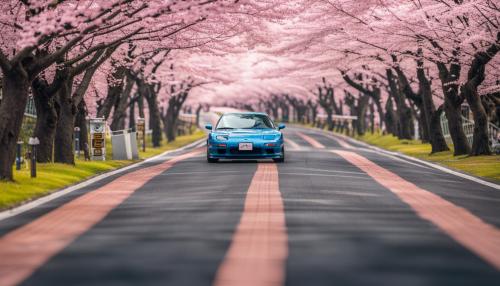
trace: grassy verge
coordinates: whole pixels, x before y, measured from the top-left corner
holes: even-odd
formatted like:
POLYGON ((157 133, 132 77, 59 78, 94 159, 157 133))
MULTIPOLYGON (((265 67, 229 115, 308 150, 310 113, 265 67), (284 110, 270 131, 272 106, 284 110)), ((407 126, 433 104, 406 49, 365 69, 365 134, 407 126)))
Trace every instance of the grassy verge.
POLYGON ((366 143, 392 151, 396 151, 414 157, 436 163, 477 176, 487 178, 500 183, 500 155, 486 156, 454 156, 451 151, 435 153, 431 155, 431 148, 430 144, 424 144, 416 140, 401 140, 396 137, 391 135, 371 134, 368 133, 363 136, 358 136, 357 139, 366 143))
MULTIPOLYGON (((77 160, 76 165, 72 166, 61 164, 37 164, 37 178, 32 179, 28 170, 24 165, 21 171, 15 171, 15 182, 0 182, 0 209, 5 209, 42 196, 64 187, 71 185, 83 180, 101 173, 129 165, 137 161, 118 161, 110 160, 102 162, 77 160)), ((140 158, 145 159, 162 153, 166 151, 175 149, 205 137, 205 133, 200 130, 191 135, 180 136, 173 142, 166 144, 159 148, 154 148, 148 147, 145 152, 140 151, 140 158)))

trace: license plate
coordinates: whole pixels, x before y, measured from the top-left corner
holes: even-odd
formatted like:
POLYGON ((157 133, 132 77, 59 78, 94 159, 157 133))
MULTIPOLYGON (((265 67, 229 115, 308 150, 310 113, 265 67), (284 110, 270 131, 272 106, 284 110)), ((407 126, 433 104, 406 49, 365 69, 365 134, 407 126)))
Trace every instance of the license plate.
POLYGON ((251 143, 239 143, 239 150, 242 151, 252 151, 253 149, 253 144, 251 143))

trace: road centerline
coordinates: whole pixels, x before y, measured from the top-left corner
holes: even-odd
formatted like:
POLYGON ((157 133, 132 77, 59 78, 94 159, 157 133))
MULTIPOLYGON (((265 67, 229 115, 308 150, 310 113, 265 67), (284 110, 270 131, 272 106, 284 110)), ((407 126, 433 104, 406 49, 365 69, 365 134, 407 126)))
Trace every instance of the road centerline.
POLYGON ((111 211, 123 202, 137 190, 154 177, 167 170, 178 162, 201 154, 202 150, 198 149, 176 157, 163 163, 128 173, 97 189, 89 192, 69 202, 21 227, 8 233, 0 238, 0 285, 6 286, 19 284, 27 278, 35 271, 76 239, 106 217, 111 211))
POLYGON ((331 151, 339 155, 352 164, 365 172, 377 182, 398 196, 401 200, 407 204, 422 218, 432 223, 457 242, 474 253, 494 267, 500 271, 500 230, 494 226, 485 222, 464 208, 460 207, 429 191, 422 189, 410 182, 405 180, 396 174, 376 164, 362 156, 352 152, 346 151, 331 151))
POLYGON ((218 270, 214 282, 214 286, 222 286, 259 285, 274 286, 283 285, 285 280, 285 264, 288 253, 288 239, 285 221, 284 206, 279 188, 278 167, 274 164, 260 163, 249 187, 245 200, 244 210, 225 257, 218 270))

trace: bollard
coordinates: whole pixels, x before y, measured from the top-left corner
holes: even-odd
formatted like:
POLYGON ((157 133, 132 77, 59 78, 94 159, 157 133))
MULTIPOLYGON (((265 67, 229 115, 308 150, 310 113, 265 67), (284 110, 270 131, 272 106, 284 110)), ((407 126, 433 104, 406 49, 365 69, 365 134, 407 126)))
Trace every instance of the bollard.
POLYGON ((28 144, 31 146, 31 178, 36 178, 36 146, 40 143, 38 138, 36 137, 34 138, 30 137, 29 140, 28 144))
POLYGON ((16 155, 16 170, 20 170, 21 169, 22 159, 22 144, 25 142, 21 141, 19 141, 17 142, 16 155))
POLYGON ((75 154, 76 152, 78 159, 80 156, 80 129, 79 127, 75 127, 74 130, 74 134, 75 154))

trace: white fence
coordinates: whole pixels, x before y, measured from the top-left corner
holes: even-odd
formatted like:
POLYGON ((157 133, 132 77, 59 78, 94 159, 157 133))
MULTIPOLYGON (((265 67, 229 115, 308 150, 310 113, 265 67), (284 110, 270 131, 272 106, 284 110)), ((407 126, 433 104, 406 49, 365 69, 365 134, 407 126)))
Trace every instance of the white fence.
MULTIPOLYGON (((462 126, 465 134, 470 145, 472 146, 473 141, 474 125, 474 121, 468 119, 462 116, 462 126)), ((490 144, 494 147, 498 144, 498 135, 500 131, 498 127, 491 123, 488 123, 488 132, 490 144)), ((449 133, 448 121, 444 113, 443 113, 440 120, 443 133, 445 139, 447 143, 451 145, 452 143, 450 132, 449 133)))
POLYGON ((195 124, 196 122, 196 114, 180 113, 179 116, 179 121, 186 123, 190 123, 195 124))

